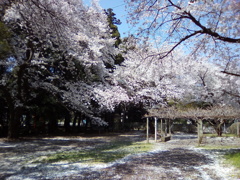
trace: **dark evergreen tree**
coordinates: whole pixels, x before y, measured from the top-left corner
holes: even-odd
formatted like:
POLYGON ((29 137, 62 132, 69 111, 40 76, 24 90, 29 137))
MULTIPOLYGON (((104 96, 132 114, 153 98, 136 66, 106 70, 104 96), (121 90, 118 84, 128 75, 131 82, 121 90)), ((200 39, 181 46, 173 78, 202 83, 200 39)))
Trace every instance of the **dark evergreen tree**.
POLYGON ((112 11, 114 10, 110 8, 106 10, 105 11, 105 12, 107 16, 108 21, 110 29, 112 30, 111 33, 113 38, 116 38, 115 45, 115 47, 118 47, 121 42, 120 35, 120 33, 119 33, 117 25, 121 25, 121 21, 115 17, 116 14, 112 11))
MULTIPOLYGON (((107 18, 111 32, 112 38, 115 38, 116 40, 114 45, 117 49, 119 46, 122 42, 120 33, 118 29, 117 25, 121 25, 121 21, 115 17, 117 15, 112 11, 114 10, 110 8, 106 10, 105 11, 105 12, 107 16, 107 18)), ((118 65, 120 65, 124 60, 124 59, 122 55, 123 54, 118 54, 114 57, 114 63, 118 65)))

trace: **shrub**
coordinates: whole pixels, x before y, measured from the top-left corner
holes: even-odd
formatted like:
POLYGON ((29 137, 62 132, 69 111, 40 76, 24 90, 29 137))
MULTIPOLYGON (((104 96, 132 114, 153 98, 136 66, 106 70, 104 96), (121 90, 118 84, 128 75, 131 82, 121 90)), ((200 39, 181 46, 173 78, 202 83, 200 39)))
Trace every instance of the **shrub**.
MULTIPOLYGON (((240 127, 240 122, 233 123, 229 128, 229 131, 231 134, 236 134, 237 135, 237 123, 239 124, 239 127, 240 127)), ((240 130, 239 130, 240 133, 240 130)), ((240 128, 239 129, 240 129, 240 128)))

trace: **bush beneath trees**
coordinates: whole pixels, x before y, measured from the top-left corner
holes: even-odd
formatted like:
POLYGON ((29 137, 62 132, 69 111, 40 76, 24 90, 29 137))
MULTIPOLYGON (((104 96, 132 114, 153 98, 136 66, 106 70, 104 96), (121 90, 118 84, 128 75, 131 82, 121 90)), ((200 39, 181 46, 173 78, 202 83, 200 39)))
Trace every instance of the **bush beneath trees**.
MULTIPOLYGON (((232 134, 236 134, 237 136, 237 125, 238 123, 240 128, 240 122, 235 122, 237 123, 233 123, 229 128, 229 132, 232 134)), ((240 129, 239 132, 240 134, 240 129)))

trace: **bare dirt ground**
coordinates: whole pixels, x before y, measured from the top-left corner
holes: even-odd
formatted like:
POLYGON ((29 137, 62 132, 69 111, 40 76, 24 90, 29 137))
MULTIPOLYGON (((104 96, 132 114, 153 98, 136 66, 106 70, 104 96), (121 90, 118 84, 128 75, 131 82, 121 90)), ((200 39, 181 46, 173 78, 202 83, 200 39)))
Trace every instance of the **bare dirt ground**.
POLYGON ((33 163, 33 161, 40 157, 58 152, 84 150, 89 151, 96 146, 105 144, 120 138, 124 140, 137 141, 143 141, 145 137, 143 133, 133 132, 134 133, 118 134, 107 136, 90 136, 62 137, 40 138, 27 138, 16 141, 9 142, 4 139, 0 139, 0 179, 13 180, 19 180, 24 179, 28 180, 39 179, 49 179, 62 180, 66 179, 87 180, 154 180, 162 179, 191 180, 229 180, 235 180, 240 178, 239 170, 223 163, 222 159, 222 155, 228 151, 240 151, 240 138, 234 138, 219 137, 213 138, 206 138, 202 141, 204 145, 210 145, 218 147, 225 146, 230 146, 234 148, 230 150, 207 150, 197 147, 197 142, 196 135, 174 134, 171 141, 165 143, 161 142, 156 143, 152 152, 130 155, 115 162, 104 164, 84 164, 80 162, 74 163, 61 162, 55 163, 33 163))

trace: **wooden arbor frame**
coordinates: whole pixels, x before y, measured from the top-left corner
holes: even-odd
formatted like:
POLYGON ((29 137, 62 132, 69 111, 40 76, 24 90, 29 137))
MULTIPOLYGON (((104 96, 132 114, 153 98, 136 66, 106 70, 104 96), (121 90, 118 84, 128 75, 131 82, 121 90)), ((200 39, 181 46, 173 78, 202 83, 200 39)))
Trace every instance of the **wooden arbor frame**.
MULTIPOLYGON (((152 119, 154 120, 154 127, 155 131, 154 136, 155 142, 157 142, 158 128, 157 130, 158 126, 158 120, 160 120, 156 117, 146 117, 146 135, 147 143, 149 143, 149 120, 152 119)), ((161 138, 163 142, 168 141, 166 140, 170 140, 171 136, 171 131, 170 122, 170 118, 169 121, 169 131, 167 135, 167 132, 163 130, 163 119, 160 119, 161 123, 161 130, 159 131, 161 131, 160 135, 161 133, 161 138)))
MULTIPOLYGON (((158 118, 161 119, 161 134, 165 139, 165 133, 163 133, 162 127, 162 119, 175 120, 173 119, 180 118, 189 119, 193 119, 197 122, 198 126, 197 131, 198 129, 198 144, 200 145, 202 141, 203 135, 203 120, 206 119, 239 119, 240 117, 240 110, 236 108, 229 106, 215 106, 208 109, 194 108, 182 109, 178 109, 174 107, 168 107, 157 109, 153 109, 149 110, 147 115, 144 116, 147 120, 147 142, 149 142, 149 119, 150 117, 154 117, 155 123, 155 142, 157 142, 157 122, 158 118)), ((239 123, 237 123, 237 135, 239 138, 239 123)), ((171 129, 169 126, 169 132, 171 138, 171 129)))

